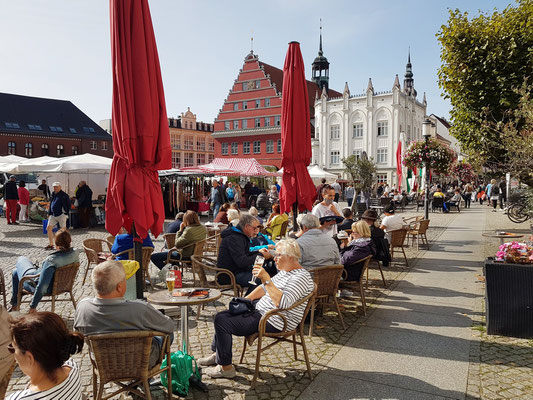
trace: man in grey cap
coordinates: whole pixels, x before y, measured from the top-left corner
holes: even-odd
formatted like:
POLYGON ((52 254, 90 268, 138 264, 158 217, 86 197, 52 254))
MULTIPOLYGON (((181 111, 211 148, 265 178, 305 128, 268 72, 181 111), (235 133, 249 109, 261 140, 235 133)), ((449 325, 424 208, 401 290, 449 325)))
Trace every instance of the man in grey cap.
POLYGON ((6 216, 8 225, 18 225, 16 218, 17 204, 19 199, 18 194, 18 190, 15 176, 11 175, 9 180, 4 186, 4 197, 6 205, 6 216))
POLYGON ((54 237, 53 233, 53 229, 58 223, 61 228, 66 228, 66 224, 69 212, 71 208, 71 202, 69 196, 65 192, 61 190, 61 184, 58 182, 53 182, 53 191, 48 212, 49 216, 48 220, 47 231, 49 241, 49 245, 44 248, 47 250, 53 250, 54 246, 53 241, 54 237))

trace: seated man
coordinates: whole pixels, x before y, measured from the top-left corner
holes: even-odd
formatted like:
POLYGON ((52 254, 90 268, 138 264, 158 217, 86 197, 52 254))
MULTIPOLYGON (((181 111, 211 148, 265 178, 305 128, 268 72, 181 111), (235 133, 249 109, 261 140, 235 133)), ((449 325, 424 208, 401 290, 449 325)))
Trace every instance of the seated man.
MULTIPOLYGON (((121 228, 120 232, 115 238, 111 251, 114 255, 130 249, 134 248, 133 238, 133 234, 129 233, 123 228, 121 228)), ((143 240, 142 247, 154 247, 151 239, 149 234, 143 240)), ((117 260, 127 260, 129 254, 125 253, 117 257, 117 260)))
POLYGON ((385 231, 387 240, 390 242, 391 238, 390 232, 395 230, 402 229, 404 222, 402 217, 395 214, 394 206, 391 203, 389 206, 385 207, 384 212, 385 216, 382 220, 380 228, 385 231))
POLYGON ((183 212, 178 212, 175 217, 175 221, 174 221, 168 225, 166 233, 176 233, 179 231, 180 227, 181 224, 183 220, 184 214, 183 212))
POLYGON ((397 191, 399 190, 394 190, 393 195, 393 200, 392 200, 395 206, 400 206, 403 198, 403 196, 402 194, 397 191))
POLYGON ((323 232, 320 228, 320 221, 314 214, 305 214, 299 223, 301 229, 303 233, 296 241, 300 248, 301 257, 300 262, 301 266, 308 270, 312 268, 317 267, 338 264, 340 263, 340 257, 337 244, 331 236, 323 232))
MULTIPOLYGON (((159 312, 150 304, 140 301, 128 301, 123 299, 126 289, 126 277, 123 265, 118 261, 106 261, 96 266, 92 273, 92 281, 96 294, 96 298, 85 298, 79 302, 75 312, 74 328, 85 335, 111 333, 136 330, 148 331, 152 330, 172 334, 175 329, 175 324, 173 320, 159 312)), ((156 363, 161 350, 163 337, 153 337, 149 364, 152 368, 156 363)), ((173 337, 171 334, 171 342, 173 337)))
POLYGON ((347 207, 342 210, 342 213, 344 217, 344 220, 337 226, 338 230, 339 231, 344 230, 351 229, 352 224, 356 221, 353 220, 353 213, 351 209, 347 207))
MULTIPOLYGON (((172 258, 178 260, 189 260, 193 254, 194 248, 193 244, 206 239, 207 234, 207 230, 204 225, 200 224, 198 214, 194 211, 190 210, 185 213, 185 215, 179 231, 177 232, 174 246, 178 249, 184 249, 179 253, 173 250, 172 258)), ((151 256, 151 260, 160 270, 165 266, 169 251, 162 251, 164 252, 153 253, 151 256)))
POLYGON ((374 243, 376 250, 376 254, 374 258, 382 262, 383 266, 387 267, 390 262, 390 258, 389 243, 387 239, 385 239, 385 234, 383 230, 376 226, 376 221, 378 218, 377 212, 372 209, 364 212, 362 216, 362 220, 368 224, 370 229, 372 242, 374 243))
MULTIPOLYGON (((259 231, 259 222, 255 217, 248 214, 243 214, 239 220, 239 224, 235 227, 231 225, 221 233, 221 242, 218 255, 217 263, 217 267, 229 270, 235 275, 236 283, 243 287, 250 287, 251 272, 254 262, 257 255, 262 254, 267 260, 272 258, 267 249, 261 249, 257 251, 250 251, 250 239, 254 238, 259 231)), ((229 284, 229 278, 225 275, 220 275, 218 279, 220 284, 229 284)))
POLYGON ((455 193, 454 194, 446 203, 447 209, 449 209, 452 207, 458 207, 462 199, 462 197, 459 189, 455 189, 455 193))
POLYGON ((71 247, 71 237, 68 231, 61 229, 55 235, 55 244, 57 251, 53 252, 42 262, 41 267, 35 266, 28 257, 22 256, 18 258, 16 266, 13 271, 12 276, 12 295, 11 304, 13 310, 18 310, 19 305, 17 301, 19 282, 25 275, 40 275, 36 280, 24 281, 24 289, 34 294, 30 304, 30 313, 35 312, 37 305, 45 294, 50 294, 52 290, 52 283, 56 269, 79 261, 79 252, 71 247))
MULTIPOLYGON (((314 284, 310 274, 298 262, 300 251, 298 244, 292 239, 279 241, 276 247, 276 263, 279 272, 272 279, 267 272, 262 268, 253 271, 262 284, 246 297, 252 300, 258 300, 254 313, 248 314, 233 315, 228 311, 223 311, 217 314, 214 319, 215 335, 211 346, 214 353, 211 356, 197 360, 200 366, 216 366, 205 369, 205 373, 212 378, 233 378, 237 375, 232 363, 232 336, 248 336, 258 331, 259 321, 266 312, 279 308, 288 308, 312 292, 314 288, 314 284)), ((286 330, 295 329, 302 319, 305 311, 306 302, 285 314, 286 320, 286 330)), ((273 316, 267 323, 266 332, 280 332, 284 326, 284 320, 279 316, 273 316)))

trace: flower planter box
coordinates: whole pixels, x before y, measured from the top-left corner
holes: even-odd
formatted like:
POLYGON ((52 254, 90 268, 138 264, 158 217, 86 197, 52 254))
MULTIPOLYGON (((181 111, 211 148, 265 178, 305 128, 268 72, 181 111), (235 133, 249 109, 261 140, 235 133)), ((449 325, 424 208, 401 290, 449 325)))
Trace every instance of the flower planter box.
POLYGON ((524 338, 533 338, 533 265, 513 264, 498 262, 496 263, 492 260, 486 260, 484 268, 486 283, 486 311, 487 333, 492 334, 524 338))

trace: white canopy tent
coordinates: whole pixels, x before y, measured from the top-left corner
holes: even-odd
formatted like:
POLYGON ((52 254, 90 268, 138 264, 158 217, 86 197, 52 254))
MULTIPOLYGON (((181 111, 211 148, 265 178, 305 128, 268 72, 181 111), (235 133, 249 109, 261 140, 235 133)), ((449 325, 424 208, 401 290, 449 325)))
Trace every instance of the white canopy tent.
MULTIPOLYGON (((339 177, 335 174, 330 173, 324 170, 315 164, 316 165, 311 165, 307 167, 309 174, 315 185, 319 185, 322 179, 326 179, 326 183, 331 183, 335 182, 339 177)), ((283 173, 283 168, 277 172, 283 173)))

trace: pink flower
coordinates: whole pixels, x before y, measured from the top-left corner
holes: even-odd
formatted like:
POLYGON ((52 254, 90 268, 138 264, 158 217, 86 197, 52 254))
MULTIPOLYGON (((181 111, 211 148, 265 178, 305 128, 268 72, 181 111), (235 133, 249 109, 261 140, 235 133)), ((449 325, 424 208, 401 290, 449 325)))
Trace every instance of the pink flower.
POLYGON ((511 249, 521 249, 521 245, 519 243, 515 242, 514 241, 511 245, 511 249))
POLYGON ((499 260, 501 260, 505 258, 506 254, 504 251, 498 251, 496 254, 496 258, 499 260))

